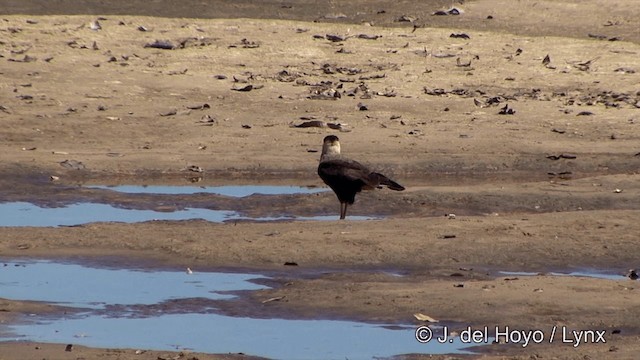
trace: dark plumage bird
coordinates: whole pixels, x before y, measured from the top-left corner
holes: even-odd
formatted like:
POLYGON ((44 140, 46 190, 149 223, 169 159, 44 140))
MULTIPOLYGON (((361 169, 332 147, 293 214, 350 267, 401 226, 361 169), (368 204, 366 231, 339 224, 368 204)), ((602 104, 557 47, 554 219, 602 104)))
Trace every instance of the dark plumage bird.
POLYGON ((406 189, 396 182, 377 172, 373 172, 363 165, 340 155, 340 145, 338 137, 333 135, 329 135, 324 138, 322 153, 318 169, 318 174, 323 181, 334 191, 340 202, 340 219, 345 219, 346 215, 347 206, 353 204, 355 200, 355 195, 362 190, 370 190, 384 185, 393 190, 400 191, 406 189))

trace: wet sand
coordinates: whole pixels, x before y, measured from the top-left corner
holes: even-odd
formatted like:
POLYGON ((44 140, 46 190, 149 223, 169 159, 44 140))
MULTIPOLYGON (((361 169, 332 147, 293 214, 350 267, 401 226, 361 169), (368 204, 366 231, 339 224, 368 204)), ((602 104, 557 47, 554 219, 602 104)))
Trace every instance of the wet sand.
MULTIPOLYGON (((333 192, 233 199, 210 195, 134 196, 82 188, 78 185, 204 185, 257 184, 324 186, 315 173, 323 136, 338 134, 344 154, 384 172, 408 188, 401 193, 384 190, 360 194, 348 215, 383 216, 375 221, 312 221, 212 223, 201 221, 91 224, 58 228, 0 227, 0 255, 21 258, 75 258, 183 266, 198 269, 248 269, 278 273, 281 285, 243 297, 223 311, 243 316, 316 317, 419 324, 412 316, 418 312, 462 326, 549 330, 552 326, 606 331, 606 343, 580 346, 558 343, 522 347, 496 344, 483 348, 482 358, 634 358, 639 349, 637 281, 551 276, 548 272, 588 268, 623 274, 640 262, 634 250, 640 230, 638 125, 640 118, 639 10, 625 7, 626 2, 584 1, 500 2, 474 1, 454 5, 465 10, 459 16, 431 16, 451 5, 448 1, 419 6, 411 2, 350 2, 345 6, 274 2, 256 9, 255 4, 215 2, 217 7, 195 2, 180 12, 157 3, 150 10, 133 2, 110 2, 93 9, 64 1, 54 10, 29 2, 7 1, 0 30, 1 116, 0 200, 52 205, 91 201, 136 209, 200 207, 234 209, 254 217, 337 215, 339 207, 333 192), (343 130, 294 127, 308 120, 341 123, 343 130), (539 276, 502 276, 499 271, 539 271, 539 276), (177 46, 171 51, 144 46, 159 40, 177 46), (403 277, 382 276, 378 270, 402 271, 403 277), (100 15, 101 31, 88 27, 100 15), (281 296, 284 300, 262 304, 262 300, 281 296), (318 271, 316 276, 301 278, 300 274, 318 271), (396 21, 403 14, 415 21, 396 21)), ((165 353, 79 348, 65 354, 63 345, 0 343, 2 358, 115 357, 157 358, 165 353)), ((25 314, 63 311, 44 304, 1 300, 0 321, 15 321, 25 314)), ((230 357, 197 353, 199 359, 230 357)))

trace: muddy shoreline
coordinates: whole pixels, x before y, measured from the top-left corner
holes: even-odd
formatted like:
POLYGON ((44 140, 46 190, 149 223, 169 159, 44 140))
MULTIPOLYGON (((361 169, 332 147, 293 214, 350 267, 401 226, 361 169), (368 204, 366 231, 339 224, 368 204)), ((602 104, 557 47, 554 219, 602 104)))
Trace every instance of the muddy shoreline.
MULTIPOLYGON (((606 330, 607 342, 575 347, 561 343, 529 345, 491 344, 476 354, 451 358, 524 359, 534 357, 634 359, 640 348, 638 281, 551 275, 555 271, 591 270, 622 274, 640 265, 635 249, 640 228, 639 135, 640 13, 622 1, 464 1, 462 15, 433 16, 433 12, 451 7, 451 1, 409 2, 313 2, 189 1, 178 10, 162 2, 111 1, 98 4, 67 0, 44 6, 40 2, 5 0, 0 28, 0 115, 4 124, 0 132, 0 202, 24 202, 55 208, 79 202, 111 205, 122 209, 172 211, 188 208, 234 210, 250 218, 337 215, 338 204, 333 193, 232 197, 207 194, 166 195, 121 193, 88 185, 179 185, 184 186, 265 185, 324 187, 315 172, 323 136, 338 134, 345 154, 393 177, 408 189, 403 192, 377 191, 359 194, 349 215, 381 217, 376 220, 318 221, 238 221, 223 223, 194 220, 133 223, 101 222, 61 227, 0 227, 0 255, 4 259, 55 259, 115 266, 236 271, 272 274, 274 288, 241 293, 237 301, 220 303, 223 312, 237 316, 315 319, 325 318, 421 325, 412 315, 420 312, 459 328, 503 326, 548 331, 552 328, 606 330), (341 130, 299 126, 304 121, 339 122, 341 130), (169 50, 146 46, 159 40, 179 45, 169 50), (533 276, 500 275, 500 271, 541 273, 533 276)), ((75 347, 69 354, 61 344, 0 342, 0 351, 6 359, 81 357, 156 359, 161 358, 238 359, 250 356, 75 347)), ((7 324, 24 316, 65 311, 47 304, 0 299, 0 321, 7 324)), ((407 358, 450 358, 425 354, 407 358)))

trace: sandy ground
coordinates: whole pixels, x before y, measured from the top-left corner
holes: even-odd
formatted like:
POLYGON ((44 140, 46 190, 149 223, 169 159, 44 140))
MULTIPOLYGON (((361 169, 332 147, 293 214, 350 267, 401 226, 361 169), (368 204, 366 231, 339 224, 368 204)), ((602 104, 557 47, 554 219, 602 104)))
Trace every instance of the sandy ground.
MULTIPOLYGON (((623 273, 640 263, 635 247, 640 229, 639 139, 640 105, 640 12, 621 1, 478 1, 454 4, 466 11, 460 16, 430 16, 433 11, 447 9, 449 1, 420 7, 411 2, 302 6, 272 2, 260 16, 252 3, 221 4, 216 17, 193 5, 186 14, 159 6, 146 13, 144 7, 99 8, 65 7, 87 15, 47 15, 58 11, 27 6, 28 2, 1 1, 12 14, 0 16, 0 121, 0 201, 28 201, 49 206, 89 200, 138 209, 199 207, 234 209, 250 216, 337 215, 338 204, 333 193, 236 199, 213 196, 141 196, 110 194, 76 186, 88 184, 265 184, 323 186, 315 171, 323 136, 336 133, 341 139, 344 153, 390 175, 408 188, 405 192, 378 191, 359 195, 349 214, 385 216, 378 221, 325 221, 218 224, 196 221, 131 224, 101 223, 69 228, 0 228, 0 253, 3 257, 117 259, 123 263, 262 270, 278 275, 274 288, 243 297, 223 311, 241 316, 314 317, 409 323, 417 311, 459 326, 505 326, 548 331, 552 326, 606 331, 606 343, 576 347, 558 343, 526 347, 492 344, 478 358, 633 358, 638 351, 640 305, 636 281, 548 276, 545 272, 587 268, 623 273), (310 119, 341 124, 342 130, 294 127, 310 119), (537 277, 500 276, 502 270, 541 272, 537 277), (173 50, 144 47, 157 41, 171 42, 173 50), (92 30, 88 24, 100 15, 102 30, 92 30), (404 277, 385 276, 380 270, 401 271, 404 277), (397 22, 400 15, 416 18, 413 22, 397 22), (282 296, 282 300, 262 304, 262 300, 282 296)), ((58 344, 0 343, 0 359, 47 358, 160 358, 166 353, 81 348, 68 353, 58 344)), ((22 314, 61 311, 48 305, 0 300, 0 321, 15 321, 22 314)), ((200 359, 228 357, 197 354, 200 359)))

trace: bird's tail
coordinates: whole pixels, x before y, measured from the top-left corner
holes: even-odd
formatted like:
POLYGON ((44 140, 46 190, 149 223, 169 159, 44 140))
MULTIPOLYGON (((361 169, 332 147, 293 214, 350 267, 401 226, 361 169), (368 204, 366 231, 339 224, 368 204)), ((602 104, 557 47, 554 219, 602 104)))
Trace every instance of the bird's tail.
POLYGON ((377 176, 379 180, 379 184, 387 186, 389 189, 397 191, 402 191, 406 189, 401 185, 394 181, 379 173, 372 173, 377 176))

